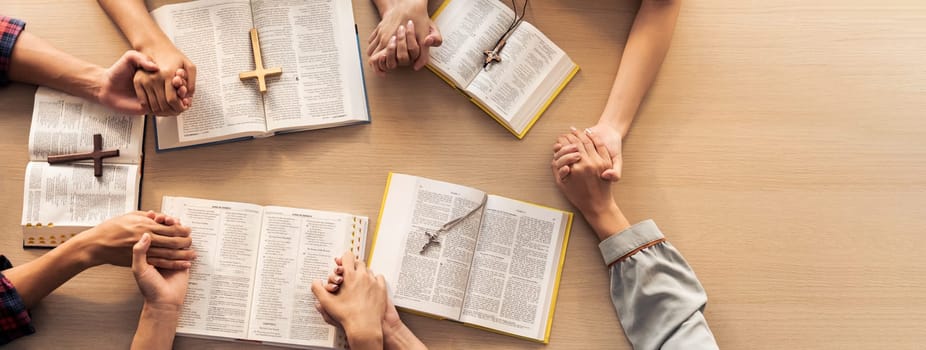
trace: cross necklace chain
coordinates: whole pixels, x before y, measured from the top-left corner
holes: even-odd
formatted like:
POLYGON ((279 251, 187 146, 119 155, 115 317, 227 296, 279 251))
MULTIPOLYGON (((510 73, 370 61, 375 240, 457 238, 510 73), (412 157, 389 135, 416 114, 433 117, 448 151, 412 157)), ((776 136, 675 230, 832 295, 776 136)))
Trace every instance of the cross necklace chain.
POLYGON ((512 0, 512 7, 515 13, 515 16, 505 32, 496 43, 493 49, 484 51, 485 60, 484 61, 483 69, 487 70, 490 65, 494 63, 500 63, 502 60, 501 52, 510 37, 519 24, 522 22, 526 12, 526 8, 530 0, 525 0, 524 4, 521 9, 520 14, 518 12, 518 8, 514 0, 512 0))
POLYGON ((424 255, 428 249, 434 246, 441 246, 440 236, 441 233, 447 232, 452 229, 461 222, 470 217, 484 208, 487 201, 487 195, 483 195, 481 203, 468 212, 456 218, 449 221, 433 232, 426 229, 424 233, 428 240, 422 247, 419 254, 424 255))

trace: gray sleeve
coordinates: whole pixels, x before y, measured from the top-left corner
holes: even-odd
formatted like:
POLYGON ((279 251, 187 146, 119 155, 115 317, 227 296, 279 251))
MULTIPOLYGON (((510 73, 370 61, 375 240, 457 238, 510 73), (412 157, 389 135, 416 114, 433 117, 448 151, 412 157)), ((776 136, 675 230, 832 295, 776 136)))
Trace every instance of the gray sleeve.
POLYGON ((625 333, 635 350, 664 349, 718 349, 717 345, 703 314, 707 299, 706 293, 689 265, 677 250, 668 242, 652 220, 646 220, 602 241, 599 245, 602 255, 611 275, 611 298, 625 333))

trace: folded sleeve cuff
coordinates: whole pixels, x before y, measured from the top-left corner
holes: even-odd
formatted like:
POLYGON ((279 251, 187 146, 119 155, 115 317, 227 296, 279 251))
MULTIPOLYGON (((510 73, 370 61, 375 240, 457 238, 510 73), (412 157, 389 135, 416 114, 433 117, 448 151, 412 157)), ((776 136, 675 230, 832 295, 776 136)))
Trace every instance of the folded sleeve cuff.
POLYGON ((609 266, 617 262, 623 261, 636 253, 642 250, 665 241, 664 236, 656 225, 652 220, 645 220, 625 229, 619 233, 608 238, 599 243, 599 248, 603 257, 605 264, 609 266))
POLYGON ((0 86, 8 84, 8 76, 13 48, 20 34, 25 26, 25 22, 20 20, 4 16, 0 16, 0 86))
MULTIPOLYGON (((27 309, 21 297, 11 282, 0 272, 0 345, 6 344, 18 338, 35 333, 31 318, 27 309)), ((0 269, 5 269, 11 266, 9 262, 4 256, 0 256, 0 269)))

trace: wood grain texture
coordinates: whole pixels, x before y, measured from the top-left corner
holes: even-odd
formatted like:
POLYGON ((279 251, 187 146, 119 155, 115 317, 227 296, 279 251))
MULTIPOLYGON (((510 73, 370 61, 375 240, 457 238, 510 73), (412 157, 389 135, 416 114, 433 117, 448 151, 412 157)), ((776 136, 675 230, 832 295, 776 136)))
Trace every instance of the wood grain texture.
MULTIPOLYGON (((914 0, 848 0, 749 2, 726 0, 699 0, 684 3, 670 54, 625 143, 625 177, 614 191, 631 222, 652 217, 693 266, 710 296, 706 316, 723 349, 860 348, 914 349, 926 342, 926 260, 922 238, 926 225, 926 3, 914 0)), ((430 73, 403 71, 383 79, 368 72, 366 78, 374 123, 166 153, 154 153, 152 128, 148 127, 142 207, 158 210, 163 194, 351 212, 376 218, 387 171, 397 171, 474 186, 490 192, 561 208, 571 208, 552 184, 547 165, 554 136, 570 127, 593 124, 603 107, 638 3, 633 2, 533 0, 527 18, 567 51, 583 69, 521 142, 430 73)), ((550 344, 545 346, 411 315, 403 315, 412 329, 433 349, 629 349, 609 300, 607 278, 593 235, 583 220, 577 220, 568 251, 550 344)), ((127 348, 142 304, 129 269, 103 266, 81 274, 46 299, 32 314, 39 333, 13 343, 15 348, 127 348)), ((94 1, 4 0, 0 12, 27 20, 27 29, 67 51, 97 64, 109 65, 129 46, 94 1)), ((0 206, 0 251, 20 265, 44 252, 22 249, 19 222, 34 87, 14 84, 0 91, 0 187, 5 197, 0 206)), ((370 2, 355 0, 355 16, 362 38, 374 27, 378 16, 370 2)), ((176 348, 231 349, 259 347, 178 337, 176 348)))

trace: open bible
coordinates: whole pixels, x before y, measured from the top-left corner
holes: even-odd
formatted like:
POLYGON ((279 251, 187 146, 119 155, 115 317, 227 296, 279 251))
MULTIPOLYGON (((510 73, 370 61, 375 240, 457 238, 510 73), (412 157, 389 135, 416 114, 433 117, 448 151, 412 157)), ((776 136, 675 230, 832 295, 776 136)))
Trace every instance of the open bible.
POLYGON ((449 84, 457 89, 518 138, 523 138, 537 120, 577 72, 579 68, 564 52, 533 25, 523 21, 514 29, 500 53, 501 61, 485 66, 485 51, 493 50, 515 19, 515 12, 498 0, 446 0, 432 17, 443 34, 443 45, 431 49, 429 68, 449 84))
POLYGON ((26 168, 22 213, 23 245, 27 247, 51 247, 59 245, 69 238, 110 218, 138 209, 141 177, 145 117, 141 115, 125 115, 98 104, 41 86, 36 92, 28 145, 30 160, 26 168), (88 160, 67 164, 51 165, 47 163, 48 156, 93 151, 93 134, 101 134, 104 149, 119 149, 119 157, 103 159, 102 176, 95 178, 93 160, 88 160))
POLYGON ((151 12, 152 16, 170 39, 197 67, 196 89, 192 107, 177 117, 157 117, 156 122, 158 151, 202 144, 270 136, 274 134, 370 122, 357 35, 350 1, 336 0, 295 1, 287 0, 203 0, 163 6, 151 12), (260 94, 255 80, 240 81, 238 73, 254 70, 255 66, 249 33, 250 28, 257 28, 265 67, 282 67, 283 75, 267 80, 268 92, 260 94))
POLYGON ((571 213, 493 195, 468 187, 402 174, 390 174, 369 260, 373 270, 384 275, 396 306, 404 310, 456 321, 472 326, 544 343, 548 342, 559 282, 572 220, 571 213))
POLYGON ((333 257, 339 256, 349 249, 359 256, 363 256, 368 218, 341 213, 199 199, 164 196, 161 211, 178 218, 192 229, 193 246, 198 256, 192 268, 185 302, 182 306, 177 335, 266 343, 272 345, 305 348, 343 349, 347 345, 343 332, 325 322, 314 306, 316 300, 311 290, 312 280, 326 278, 335 267, 333 257))

